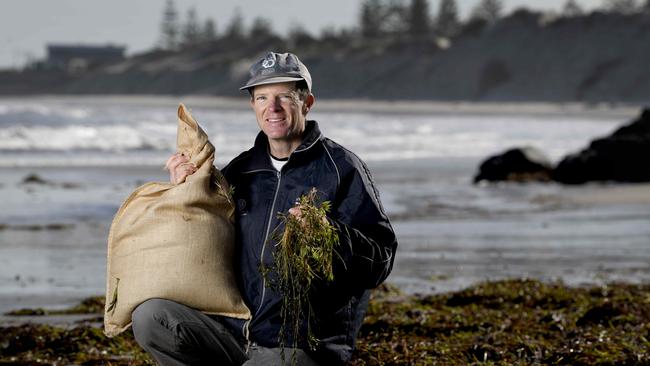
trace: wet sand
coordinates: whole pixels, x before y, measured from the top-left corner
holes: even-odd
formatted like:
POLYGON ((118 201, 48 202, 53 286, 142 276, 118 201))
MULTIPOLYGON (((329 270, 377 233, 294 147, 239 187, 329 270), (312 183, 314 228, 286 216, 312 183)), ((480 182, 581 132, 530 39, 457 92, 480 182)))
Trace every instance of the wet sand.
MULTIPOLYGON (((458 290, 480 281, 507 278, 559 279, 570 285, 595 284, 617 281, 637 283, 650 282, 650 184, 591 184, 580 186, 498 184, 486 186, 472 186, 468 181, 474 166, 474 161, 451 162, 447 168, 427 169, 433 163, 428 160, 370 164, 400 242, 394 268, 388 282, 398 285, 409 293, 437 293, 458 290)), ((0 313, 25 307, 61 307, 70 305, 85 297, 104 293, 106 237, 112 216, 128 193, 144 180, 156 180, 164 173, 154 167, 139 169, 71 168, 62 173, 58 168, 40 172, 50 180, 86 181, 83 187, 69 191, 49 186, 32 187, 33 193, 14 184, 30 170, 6 173, 4 191, 11 190, 12 195, 25 195, 33 203, 15 208, 13 217, 4 218, 10 225, 0 230, 0 313), (71 225, 57 230, 18 230, 11 225, 21 225, 27 216, 40 225, 56 223, 71 225)), ((20 196, 11 198, 20 205, 20 196)))

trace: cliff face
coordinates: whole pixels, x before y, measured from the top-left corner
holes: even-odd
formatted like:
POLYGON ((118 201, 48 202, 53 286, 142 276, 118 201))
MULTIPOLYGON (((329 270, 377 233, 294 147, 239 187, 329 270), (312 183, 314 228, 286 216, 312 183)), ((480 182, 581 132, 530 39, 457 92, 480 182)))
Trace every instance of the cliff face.
MULTIPOLYGON (((395 65, 388 65, 389 60, 371 64, 372 60, 366 60, 370 68, 356 67, 352 73, 338 79, 333 86, 355 77, 366 81, 364 87, 372 97, 450 100, 547 101, 647 101, 650 96, 650 73, 648 69, 650 58, 650 15, 627 16, 595 13, 588 16, 559 20, 543 25, 539 15, 521 12, 508 18, 474 36, 465 36, 455 40, 450 48, 429 53, 409 51, 380 54, 376 58, 389 58, 395 65)), ((351 61, 356 64, 365 64, 356 60, 351 61)))
MULTIPOLYGON (((464 34, 452 40, 449 48, 436 41, 382 42, 364 43, 360 41, 290 47, 282 40, 274 38, 252 42, 222 42, 203 48, 172 53, 159 51, 140 55, 114 65, 44 87, 42 81, 30 89, 27 75, 19 93, 114 93, 239 95, 238 88, 246 78, 248 66, 268 50, 290 50, 300 56, 313 73, 315 94, 320 97, 333 98, 510 101, 582 101, 646 102, 650 96, 650 14, 627 15, 594 13, 583 16, 545 21, 541 14, 519 11, 493 25, 464 34)), ((13 94, 18 89, 1 80, 5 77, 0 73, 0 94, 13 94)))

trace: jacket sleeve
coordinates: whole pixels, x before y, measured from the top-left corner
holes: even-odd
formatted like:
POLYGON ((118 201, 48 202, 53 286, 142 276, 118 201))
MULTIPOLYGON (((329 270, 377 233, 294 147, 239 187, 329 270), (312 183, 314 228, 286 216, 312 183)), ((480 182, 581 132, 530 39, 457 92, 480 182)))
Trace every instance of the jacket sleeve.
POLYGON ((333 208, 331 221, 338 230, 340 244, 334 259, 334 269, 335 281, 339 283, 343 281, 348 282, 348 286, 367 289, 376 287, 384 281, 392 270, 397 243, 393 229, 384 211, 370 174, 362 162, 361 166, 351 172, 341 183, 337 203, 333 208))

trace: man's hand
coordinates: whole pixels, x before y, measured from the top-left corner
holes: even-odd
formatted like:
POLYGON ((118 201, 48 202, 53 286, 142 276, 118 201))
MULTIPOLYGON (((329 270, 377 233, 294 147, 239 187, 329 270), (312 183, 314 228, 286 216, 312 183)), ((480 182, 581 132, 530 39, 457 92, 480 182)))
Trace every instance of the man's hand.
POLYGON ((169 171, 170 175, 170 182, 173 184, 179 184, 185 181, 186 177, 196 172, 197 168, 194 164, 190 163, 188 157, 181 153, 176 153, 169 158, 166 163, 165 168, 169 171))
MULTIPOLYGON (((305 222, 303 217, 302 216, 302 211, 300 203, 296 203, 294 207, 293 207, 288 210, 289 214, 295 217, 301 224, 301 225, 305 225, 305 222)), ((324 215, 321 219, 324 225, 328 223, 327 219, 324 215)))
POLYGON ((292 215, 298 219, 298 221, 302 222, 302 213, 301 206, 298 204, 295 205, 295 206, 289 209, 289 214, 292 215))

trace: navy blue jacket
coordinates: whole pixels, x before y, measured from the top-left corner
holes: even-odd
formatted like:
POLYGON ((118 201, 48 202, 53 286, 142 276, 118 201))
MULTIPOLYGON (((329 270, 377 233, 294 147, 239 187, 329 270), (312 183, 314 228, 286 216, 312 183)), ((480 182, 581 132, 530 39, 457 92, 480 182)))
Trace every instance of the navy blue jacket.
MULTIPOLYGON (((332 202, 328 218, 338 229, 340 245, 334 259, 334 282, 317 284, 311 292, 310 301, 314 309, 312 330, 320 342, 316 350, 309 350, 315 359, 325 364, 341 364, 350 359, 367 306, 369 291, 384 281, 392 269, 397 241, 367 167, 356 155, 322 135, 315 121, 307 121, 302 143, 291 155, 279 173, 271 164, 267 137, 262 131, 258 134, 253 148, 233 159, 222 171, 229 183, 233 186, 236 209, 237 260, 241 270, 238 278, 243 297, 254 316, 248 326, 250 341, 266 347, 278 347, 278 336, 282 321, 280 315, 281 295, 267 286, 259 270, 262 262, 268 267, 273 267, 273 230, 281 230, 278 213, 286 214, 300 196, 306 194, 314 187, 319 191, 319 199, 332 202)), ((241 333, 245 330, 244 322, 229 318, 226 323, 241 333)), ((301 348, 308 350, 306 341, 300 340, 301 348)))

